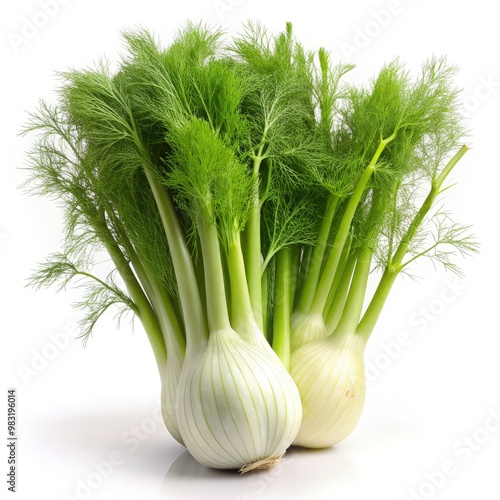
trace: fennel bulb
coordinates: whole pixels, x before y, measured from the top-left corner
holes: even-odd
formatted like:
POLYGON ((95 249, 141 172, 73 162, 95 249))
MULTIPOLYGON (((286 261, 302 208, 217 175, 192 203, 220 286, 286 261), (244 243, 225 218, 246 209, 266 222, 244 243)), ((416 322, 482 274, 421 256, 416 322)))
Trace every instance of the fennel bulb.
POLYGON ((180 379, 177 418, 181 435, 186 446, 197 461, 209 467, 223 469, 239 469, 244 472, 254 469, 269 469, 281 458, 296 436, 300 426, 302 413, 299 393, 292 379, 277 358, 243 340, 233 330, 211 331, 206 350, 193 358, 187 360, 180 379))
POLYGON ((291 317, 291 324, 290 347, 292 352, 303 346, 326 337, 327 331, 324 319, 321 313, 304 313, 296 310, 291 317))
POLYGON ((177 418, 177 405, 178 387, 182 366, 182 361, 178 356, 168 355, 165 370, 161 377, 161 409, 164 422, 167 429, 174 439, 181 444, 184 444, 180 433, 177 418))
POLYGON ((344 439, 354 430, 360 418, 365 398, 365 381, 363 356, 366 340, 355 332, 342 335, 331 335, 321 340, 305 345, 291 354, 291 374, 299 390, 303 407, 302 424, 293 445, 311 448, 320 448, 333 446, 344 439))

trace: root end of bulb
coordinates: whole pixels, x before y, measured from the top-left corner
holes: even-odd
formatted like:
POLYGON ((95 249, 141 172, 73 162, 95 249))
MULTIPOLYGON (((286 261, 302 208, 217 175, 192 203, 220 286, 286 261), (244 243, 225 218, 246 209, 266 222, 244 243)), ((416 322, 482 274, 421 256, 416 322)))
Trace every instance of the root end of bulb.
POLYGON ((276 456, 267 458, 245 465, 238 471, 242 474, 255 470, 269 470, 273 468, 279 461, 281 461, 282 456, 276 456))

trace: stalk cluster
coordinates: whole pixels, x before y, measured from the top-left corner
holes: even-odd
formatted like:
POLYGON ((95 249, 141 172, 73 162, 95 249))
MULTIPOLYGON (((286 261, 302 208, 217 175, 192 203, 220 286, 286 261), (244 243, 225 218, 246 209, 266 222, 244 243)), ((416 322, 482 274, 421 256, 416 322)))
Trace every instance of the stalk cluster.
POLYGON ((455 70, 442 59, 430 59, 414 79, 399 61, 390 62, 363 88, 342 83, 352 66, 332 63, 328 51, 308 52, 297 42, 288 23, 284 32, 272 37, 259 25, 251 24, 228 45, 221 32, 201 25, 187 25, 165 49, 145 29, 123 33, 127 53, 114 73, 104 61, 94 68, 64 72, 56 106, 42 102, 25 129, 38 137, 30 156, 29 188, 60 203, 65 215, 64 249, 50 257, 31 278, 34 286, 75 283, 86 288, 80 306, 86 312, 81 335, 87 340, 97 320, 110 306, 119 312, 130 311, 140 320, 151 344, 162 382, 162 409, 167 430, 201 463, 214 468, 249 470, 271 468, 291 444, 307 447, 329 447, 343 439, 355 428, 362 411, 365 391, 363 352, 394 283, 418 258, 428 257, 459 273, 453 256, 477 251, 466 227, 455 224, 439 202, 448 176, 467 150, 453 78, 455 70), (114 271, 103 276, 98 263, 104 250, 109 256, 114 271), (368 279, 380 280, 374 294, 367 297, 368 279))

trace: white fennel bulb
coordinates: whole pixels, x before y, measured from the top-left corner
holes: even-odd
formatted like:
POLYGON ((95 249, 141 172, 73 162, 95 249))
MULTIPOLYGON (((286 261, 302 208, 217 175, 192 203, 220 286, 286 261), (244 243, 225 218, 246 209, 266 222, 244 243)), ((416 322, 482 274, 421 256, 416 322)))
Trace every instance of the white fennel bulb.
POLYGON ((167 429, 174 439, 181 444, 184 444, 180 433, 177 421, 177 403, 178 387, 182 366, 182 359, 178 356, 172 355, 168 355, 164 373, 162 374, 161 397, 161 409, 164 422, 167 429))
POLYGON ((184 444, 197 461, 211 468, 226 469, 239 469, 244 472, 254 469, 269 469, 280 459, 295 438, 300 427, 302 412, 299 393, 291 377, 275 355, 269 355, 266 351, 248 343, 231 329, 211 331, 206 350, 185 362, 179 385, 177 421, 184 444))
POLYGON ((329 336, 321 340, 305 345, 292 353, 290 372, 300 392, 303 409, 302 423, 298 434, 294 441, 294 445, 311 448, 320 448, 333 446, 344 439, 354 430, 361 416, 365 397, 364 350, 366 340, 359 335, 352 333, 339 336, 329 336))
POLYGON ((327 336, 327 331, 324 319, 322 313, 304 313, 296 310, 291 317, 291 326, 290 347, 292 352, 309 343, 322 339, 327 336))

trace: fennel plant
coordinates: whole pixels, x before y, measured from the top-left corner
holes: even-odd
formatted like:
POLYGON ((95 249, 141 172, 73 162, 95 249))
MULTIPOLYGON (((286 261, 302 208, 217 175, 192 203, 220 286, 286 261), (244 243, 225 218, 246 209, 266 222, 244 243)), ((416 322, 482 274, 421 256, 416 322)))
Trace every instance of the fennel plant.
POLYGON ((29 190, 60 203, 65 215, 64 246, 35 272, 31 281, 34 286, 75 283, 86 288, 79 306, 86 311, 81 334, 86 341, 100 316, 111 307, 132 312, 142 323, 154 354, 162 383, 162 410, 167 429, 202 464, 216 468, 248 470, 271 468, 292 443, 308 447, 330 446, 345 438, 355 427, 362 411, 365 389, 362 355, 396 278, 422 257, 428 257, 457 273, 454 253, 471 254, 477 247, 466 227, 454 223, 439 202, 448 176, 466 151, 457 92, 453 86, 454 69, 443 59, 428 60, 415 80, 398 60, 387 64, 366 88, 342 83, 352 66, 332 63, 328 51, 309 52, 295 39, 290 22, 284 31, 273 37, 259 24, 251 24, 228 45, 220 31, 189 23, 165 49, 144 29, 123 32, 126 52, 114 73, 104 61, 94 68, 62 72, 57 104, 40 103, 39 110, 31 115, 25 131, 37 136, 30 158, 29 190), (96 275, 94 263, 102 250, 108 253, 115 271, 105 276, 96 275), (374 295, 366 298, 367 284, 371 278, 380 280, 374 295))

